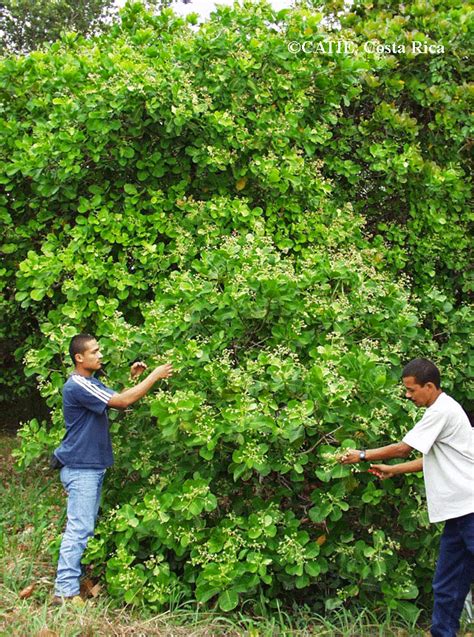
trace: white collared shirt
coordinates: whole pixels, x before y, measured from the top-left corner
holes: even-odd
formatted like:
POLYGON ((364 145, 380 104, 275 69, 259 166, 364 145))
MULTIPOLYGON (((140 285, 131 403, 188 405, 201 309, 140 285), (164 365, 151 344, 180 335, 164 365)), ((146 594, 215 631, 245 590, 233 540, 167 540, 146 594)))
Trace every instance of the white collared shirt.
POLYGON ((438 522, 462 516, 474 512, 474 429, 460 404, 443 392, 427 410, 420 421, 408 432, 403 441, 423 454, 423 468, 429 516, 430 522, 438 522))

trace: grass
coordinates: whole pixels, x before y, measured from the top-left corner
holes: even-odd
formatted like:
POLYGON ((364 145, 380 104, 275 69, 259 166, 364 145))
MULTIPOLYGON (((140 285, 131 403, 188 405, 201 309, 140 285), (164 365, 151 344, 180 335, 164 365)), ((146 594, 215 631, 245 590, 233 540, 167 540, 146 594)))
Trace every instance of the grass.
MULTIPOLYGON (((383 621, 366 610, 358 616, 348 611, 335 612, 325 619, 302 609, 291 614, 283 612, 257 617, 244 614, 245 608, 240 612, 227 616, 203 611, 188 603, 159 615, 149 616, 146 611, 125 607, 117 608, 104 592, 80 608, 69 605, 57 608, 50 606, 55 572, 55 565, 48 548, 57 538, 63 527, 65 498, 56 473, 39 468, 20 474, 14 469, 11 451, 16 444, 14 437, 0 433, 0 636, 17 637, 106 637, 110 636, 161 637, 247 636, 252 637, 421 637, 430 634, 422 628, 408 625, 397 618, 386 617, 383 621), (20 594, 28 585, 35 585, 31 595, 22 600, 20 594)), ((474 637, 472 633, 460 633, 467 637, 474 637)))

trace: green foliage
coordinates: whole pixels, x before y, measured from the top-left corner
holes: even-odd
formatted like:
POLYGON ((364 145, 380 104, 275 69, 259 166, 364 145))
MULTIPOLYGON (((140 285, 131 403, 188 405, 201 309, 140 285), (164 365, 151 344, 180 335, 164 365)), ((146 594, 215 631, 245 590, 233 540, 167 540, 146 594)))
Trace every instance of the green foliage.
MULTIPOLYGON (((472 316, 467 300, 468 231, 465 96, 467 65, 451 50, 442 58, 405 59, 367 54, 297 55, 288 51, 288 42, 329 37, 329 28, 306 7, 277 13, 267 5, 251 3, 242 7, 223 7, 195 31, 167 9, 152 17, 139 4, 129 4, 109 33, 91 42, 67 35, 43 51, 3 61, 0 70, 2 158, 0 213, 5 225, 2 278, 7 337, 15 342, 27 374, 35 376, 53 414, 50 426, 26 425, 17 458, 24 467, 56 444, 61 434, 60 389, 69 368, 65 353, 71 335, 86 329, 100 338, 111 386, 127 385, 128 363, 138 358, 152 364, 171 359, 177 372, 172 379, 124 415, 111 415, 117 466, 108 475, 104 518, 88 548, 88 559, 104 576, 111 594, 128 602, 162 608, 178 597, 216 604, 226 612, 249 598, 276 606, 286 600, 309 600, 321 611, 379 599, 411 621, 418 611, 412 601, 428 592, 437 533, 428 530, 420 476, 380 484, 361 467, 353 469, 336 464, 335 453, 345 446, 377 446, 400 438, 416 416, 402 401, 398 384, 401 365, 416 354, 430 357, 442 367, 444 387, 464 403, 472 399, 472 316), (436 100, 432 89, 449 75, 451 101, 436 100)), ((398 14, 377 9, 362 17, 343 16, 340 37, 361 39, 383 35, 380 24, 411 38, 398 14)), ((418 15, 418 5, 404 5, 405 14, 449 39, 453 22, 466 39, 465 11, 440 2, 437 16, 418 15)))
MULTIPOLYGON (((403 435, 403 429, 392 425, 407 418, 396 388, 400 363, 420 342, 430 349, 430 335, 421 327, 405 287, 374 267, 377 251, 340 247, 305 250, 297 260, 281 254, 257 222, 253 233, 236 233, 223 239, 207 235, 209 246, 188 267, 171 272, 153 300, 142 306, 143 324, 132 325, 118 312, 102 317, 98 330, 113 386, 123 382, 128 360, 172 359, 177 371, 168 391, 162 388, 113 425, 117 462, 107 489, 109 512, 88 547, 88 561, 104 565, 109 591, 131 603, 143 602, 159 608, 178 592, 205 602, 216 597, 221 610, 232 610, 244 596, 283 600, 288 591, 309 588, 316 599, 326 599, 328 610, 354 597, 366 604, 377 587, 389 606, 398 610, 417 594, 409 561, 399 557, 398 551, 417 550, 425 540, 426 520, 417 542, 411 534, 407 546, 406 529, 419 526, 421 520, 413 490, 420 480, 413 477, 401 485, 374 485, 368 474, 336 464, 335 453, 343 446, 368 446, 403 435), (378 525, 401 502, 408 502, 408 512, 387 531, 378 525)), ((45 349, 28 354, 29 369, 40 374, 43 395, 53 404, 59 404, 55 372, 49 372, 55 354, 53 346, 45 360, 45 349)), ((59 324, 43 324, 46 339, 63 351, 70 336, 59 324)), ((418 562, 419 573, 425 580, 431 563, 418 562)), ((63 429, 59 418, 49 435, 54 436, 63 429)))

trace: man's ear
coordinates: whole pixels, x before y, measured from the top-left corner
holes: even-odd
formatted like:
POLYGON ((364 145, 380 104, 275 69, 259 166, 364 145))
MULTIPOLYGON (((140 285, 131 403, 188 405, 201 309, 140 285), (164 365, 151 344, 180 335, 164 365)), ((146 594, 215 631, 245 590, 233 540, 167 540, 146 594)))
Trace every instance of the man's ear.
POLYGON ((75 363, 82 363, 84 359, 82 355, 83 354, 77 353, 74 358, 75 358, 75 363))

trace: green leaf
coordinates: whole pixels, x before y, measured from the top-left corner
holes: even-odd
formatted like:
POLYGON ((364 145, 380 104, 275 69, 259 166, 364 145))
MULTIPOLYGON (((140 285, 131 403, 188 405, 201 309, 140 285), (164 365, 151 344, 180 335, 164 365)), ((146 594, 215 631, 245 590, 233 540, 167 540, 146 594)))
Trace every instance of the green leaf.
POLYGON ((44 297, 46 292, 46 290, 42 289, 34 289, 30 292, 30 296, 33 300, 37 301, 41 301, 44 297))
POLYGON ((321 569, 319 563, 315 562, 307 562, 305 565, 305 571, 312 577, 317 577, 320 573, 321 569))
POLYGON ((224 612, 228 612, 232 610, 237 607, 239 600, 239 595, 234 589, 230 589, 223 592, 219 595, 218 602, 219 606, 224 612))

